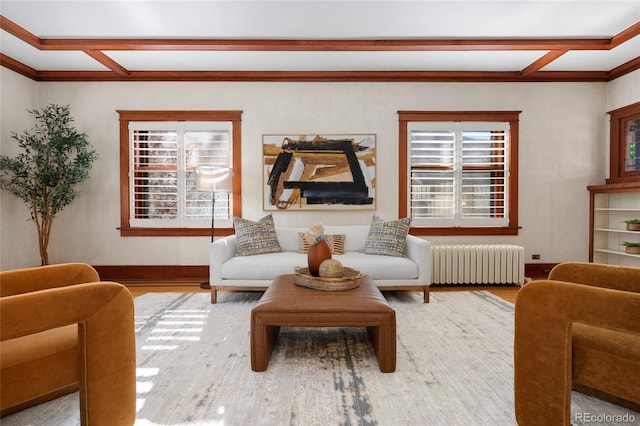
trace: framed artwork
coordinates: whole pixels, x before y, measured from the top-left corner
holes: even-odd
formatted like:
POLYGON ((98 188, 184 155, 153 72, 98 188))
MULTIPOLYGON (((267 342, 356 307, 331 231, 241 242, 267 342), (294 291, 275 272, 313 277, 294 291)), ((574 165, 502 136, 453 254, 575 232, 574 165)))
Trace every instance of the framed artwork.
POLYGON ((264 210, 323 210, 350 209, 354 210, 375 209, 376 134, 278 134, 276 135, 263 135, 263 200, 264 210))

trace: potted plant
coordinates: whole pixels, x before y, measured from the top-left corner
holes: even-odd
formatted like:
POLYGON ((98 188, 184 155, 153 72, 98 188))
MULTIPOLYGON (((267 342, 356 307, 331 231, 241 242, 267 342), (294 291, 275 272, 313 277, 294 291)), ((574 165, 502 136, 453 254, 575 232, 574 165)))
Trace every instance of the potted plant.
POLYGON ((627 224, 626 229, 630 231, 640 231, 640 219, 636 218, 635 219, 625 220, 626 226, 627 224))
POLYGON ((631 254, 640 254, 640 242, 632 242, 624 241, 620 244, 624 246, 625 246, 625 252, 631 254))
POLYGON ((70 124, 73 120, 70 114, 69 107, 51 104, 41 109, 28 110, 35 116, 36 122, 35 127, 20 134, 12 132, 12 137, 23 151, 13 158, 0 154, 0 188, 5 189, 23 200, 29 208, 31 217, 37 226, 41 265, 49 264, 48 247, 52 222, 57 213, 73 201, 79 192, 75 187, 89 177, 89 171, 97 157, 96 151, 91 148, 86 134, 77 132, 70 124))

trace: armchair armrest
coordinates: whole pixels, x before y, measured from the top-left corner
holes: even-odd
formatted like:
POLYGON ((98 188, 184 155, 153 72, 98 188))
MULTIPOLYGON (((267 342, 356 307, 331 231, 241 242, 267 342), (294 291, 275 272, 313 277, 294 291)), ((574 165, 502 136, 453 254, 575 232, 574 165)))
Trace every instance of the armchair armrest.
POLYGON ((418 266, 418 279, 421 284, 426 285, 431 285, 431 276, 432 260, 431 245, 430 241, 428 241, 413 235, 407 235, 406 242, 406 253, 407 257, 415 262, 418 266))
POLYGON ((209 272, 209 280, 211 286, 218 286, 222 284, 221 268, 223 263, 235 256, 237 249, 237 239, 235 235, 231 235, 216 240, 210 245, 209 272))
POLYGON ((561 281, 625 291, 640 293, 640 268, 636 268, 613 265, 581 262, 566 262, 555 266, 550 273, 549 280, 561 281))
POLYGON ((523 287, 518 293, 515 306, 514 377, 516 419, 519 425, 570 425, 572 377, 572 324, 578 323, 625 332, 640 334, 640 294, 572 283, 545 280, 532 282, 523 287))
POLYGON ((66 325, 78 324, 80 396, 80 416, 82 425, 132 425, 136 415, 136 398, 134 308, 131 293, 121 284, 106 282, 96 282, 55 288, 0 298, 0 340, 7 340, 66 325))
POLYGON ((5 271, 0 273, 0 297, 8 296, 76 284, 94 282, 100 281, 99 275, 94 268, 87 264, 81 263, 66 263, 36 267, 5 271))

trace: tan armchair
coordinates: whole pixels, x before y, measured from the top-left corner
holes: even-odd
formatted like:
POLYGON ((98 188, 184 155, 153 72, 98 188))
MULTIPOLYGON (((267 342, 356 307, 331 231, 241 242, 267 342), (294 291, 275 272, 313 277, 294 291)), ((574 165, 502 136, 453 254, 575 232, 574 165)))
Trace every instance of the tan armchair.
POLYGON ((135 344, 133 299, 127 288, 118 283, 100 282, 97 272, 89 265, 73 263, 0 272, 0 397, 2 416, 80 389, 80 417, 83 425, 130 425, 134 423, 136 411, 135 344))
POLYGON ((553 269, 548 280, 536 281, 526 285, 518 293, 515 310, 515 335, 514 358, 516 419, 520 425, 570 425, 572 388, 636 410, 640 407, 640 268, 636 268, 576 262, 560 264, 553 269))

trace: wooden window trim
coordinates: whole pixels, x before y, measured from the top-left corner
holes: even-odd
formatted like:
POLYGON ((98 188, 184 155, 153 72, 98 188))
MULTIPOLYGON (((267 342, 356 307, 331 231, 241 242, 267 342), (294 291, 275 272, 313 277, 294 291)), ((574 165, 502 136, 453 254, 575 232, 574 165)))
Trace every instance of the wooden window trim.
POLYGON ((398 189, 399 199, 399 217, 408 217, 408 201, 407 180, 409 171, 407 138, 409 122, 429 121, 473 121, 496 122, 509 122, 510 127, 509 162, 509 224, 505 227, 410 227, 410 233, 414 235, 445 235, 449 236, 464 235, 517 235, 519 230, 518 219, 518 156, 519 115, 522 111, 398 111, 399 119, 399 143, 398 147, 399 159, 399 185, 398 189))
POLYGON ((639 102, 615 110, 609 111, 610 117, 610 177, 606 181, 607 184, 615 183, 636 182, 640 181, 640 171, 636 171, 628 172, 624 170, 624 159, 626 151, 625 140, 625 128, 624 123, 633 118, 640 118, 640 102, 639 102))
MULTIPOLYGON (((211 236, 211 228, 158 228, 136 227, 130 226, 129 169, 129 122, 134 121, 228 121, 232 123, 232 142, 233 170, 234 174, 232 198, 233 202, 233 216, 242 217, 241 190, 241 117, 243 110, 216 111, 196 110, 192 111, 154 110, 147 111, 139 110, 116 110, 119 114, 120 129, 120 236, 211 236)), ((232 235, 234 231, 232 227, 222 228, 215 227, 215 235, 220 236, 232 235)))

